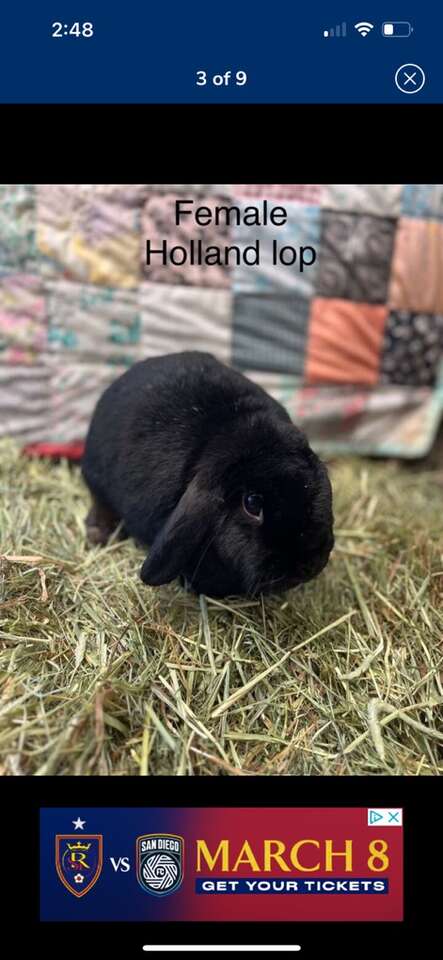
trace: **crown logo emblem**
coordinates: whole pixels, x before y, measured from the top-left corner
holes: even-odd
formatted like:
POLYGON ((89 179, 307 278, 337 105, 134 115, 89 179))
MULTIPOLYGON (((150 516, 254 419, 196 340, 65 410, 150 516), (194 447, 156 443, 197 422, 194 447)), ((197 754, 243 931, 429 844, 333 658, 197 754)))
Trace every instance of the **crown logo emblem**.
POLYGON ((57 834, 55 838, 55 864, 59 879, 67 890, 77 898, 82 897, 94 886, 101 874, 103 861, 103 836, 99 834, 87 834, 80 840, 78 835, 72 834, 57 834))

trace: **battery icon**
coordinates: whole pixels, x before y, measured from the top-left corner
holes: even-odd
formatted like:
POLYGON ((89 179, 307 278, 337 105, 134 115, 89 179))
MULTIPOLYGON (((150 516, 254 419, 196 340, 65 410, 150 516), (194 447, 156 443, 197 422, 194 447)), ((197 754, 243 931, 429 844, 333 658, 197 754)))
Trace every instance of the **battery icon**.
POLYGON ((413 28, 409 22, 394 22, 384 22, 382 25, 382 35, 385 37, 409 37, 413 30, 413 28))

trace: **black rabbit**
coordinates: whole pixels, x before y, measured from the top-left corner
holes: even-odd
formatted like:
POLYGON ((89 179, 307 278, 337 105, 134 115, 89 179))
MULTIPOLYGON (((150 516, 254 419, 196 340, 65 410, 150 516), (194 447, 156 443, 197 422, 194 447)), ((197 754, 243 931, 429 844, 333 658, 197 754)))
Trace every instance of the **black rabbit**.
POLYGON ((316 576, 326 564, 334 542, 331 486, 326 469, 281 405, 243 375, 203 352, 185 352, 148 359, 133 366, 106 389, 97 404, 88 432, 82 466, 83 476, 93 496, 93 505, 86 522, 90 541, 104 543, 122 520, 124 533, 151 548, 141 570, 141 580, 150 586, 163 584, 178 578, 193 591, 217 597, 286 590, 316 576))

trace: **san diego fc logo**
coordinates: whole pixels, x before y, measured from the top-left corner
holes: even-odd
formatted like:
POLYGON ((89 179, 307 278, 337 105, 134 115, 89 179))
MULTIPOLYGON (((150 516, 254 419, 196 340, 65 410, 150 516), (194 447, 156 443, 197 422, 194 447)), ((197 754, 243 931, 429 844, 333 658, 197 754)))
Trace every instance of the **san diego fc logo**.
POLYGON ((136 854, 137 876, 138 882, 146 892, 159 897, 174 893, 180 886, 183 880, 184 864, 184 840, 181 836, 165 834, 148 834, 136 838, 136 854))

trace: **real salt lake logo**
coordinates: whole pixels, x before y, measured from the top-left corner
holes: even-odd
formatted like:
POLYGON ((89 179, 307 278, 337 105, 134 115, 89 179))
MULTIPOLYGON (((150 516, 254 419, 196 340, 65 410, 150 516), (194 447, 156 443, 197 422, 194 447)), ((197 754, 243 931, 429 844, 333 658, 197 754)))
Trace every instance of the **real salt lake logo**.
POLYGON ((80 841, 78 833, 71 835, 57 835, 55 855, 57 873, 61 881, 71 894, 79 898, 85 895, 96 883, 101 873, 103 861, 103 835, 82 835, 80 841))
POLYGON ((184 852, 184 840, 181 836, 161 834, 149 834, 138 837, 136 841, 136 856, 137 878, 139 883, 145 891, 156 896, 164 896, 175 892, 181 885, 183 878, 184 852))

